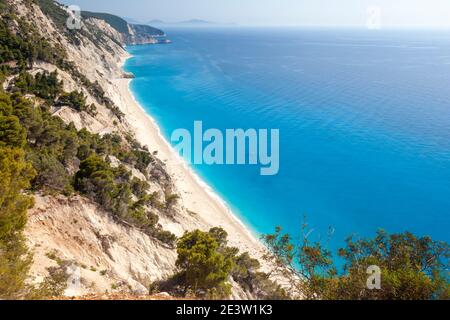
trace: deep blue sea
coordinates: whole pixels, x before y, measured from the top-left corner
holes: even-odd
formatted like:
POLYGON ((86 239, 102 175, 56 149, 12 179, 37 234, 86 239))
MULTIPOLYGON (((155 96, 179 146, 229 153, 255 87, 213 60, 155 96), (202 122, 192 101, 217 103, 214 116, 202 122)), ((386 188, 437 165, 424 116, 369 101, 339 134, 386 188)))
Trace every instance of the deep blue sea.
POLYGON ((197 165, 195 169, 254 231, 261 233, 272 232, 277 225, 298 236, 304 215, 313 231, 310 237, 326 237, 329 227, 333 227, 332 248, 340 247, 347 235, 372 236, 379 227, 391 232, 410 231, 450 243, 450 31, 370 31, 354 30, 214 28, 202 29, 167 30, 173 44, 128 47, 134 57, 127 62, 126 68, 137 76, 131 85, 136 98, 157 121, 168 140, 173 130, 179 128, 192 129, 194 120, 202 120, 204 128, 275 128, 280 130, 280 173, 275 176, 259 176, 259 166, 217 166, 197 165))

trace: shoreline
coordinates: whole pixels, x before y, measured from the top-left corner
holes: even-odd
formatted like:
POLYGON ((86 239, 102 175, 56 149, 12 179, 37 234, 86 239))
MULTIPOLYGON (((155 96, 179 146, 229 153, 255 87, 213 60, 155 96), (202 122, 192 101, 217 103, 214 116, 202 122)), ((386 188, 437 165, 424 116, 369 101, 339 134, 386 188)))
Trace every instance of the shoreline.
MULTIPOLYGON (((255 231, 248 227, 232 210, 223 198, 205 181, 195 171, 175 150, 163 135, 157 122, 137 100, 132 91, 131 86, 132 79, 116 79, 115 82, 122 100, 122 104, 125 108, 124 112, 129 123, 139 142, 148 146, 151 152, 157 151, 157 157, 164 162, 167 170, 180 194, 182 204, 188 210, 195 213, 201 228, 221 227, 225 229, 229 235, 228 240, 231 245, 239 248, 241 252, 248 252, 259 258, 264 250, 264 246, 257 236, 255 231)), ((127 51, 127 56, 123 57, 119 67, 125 72, 125 62, 132 57, 127 51)), ((193 219, 189 216, 184 218, 193 219)))

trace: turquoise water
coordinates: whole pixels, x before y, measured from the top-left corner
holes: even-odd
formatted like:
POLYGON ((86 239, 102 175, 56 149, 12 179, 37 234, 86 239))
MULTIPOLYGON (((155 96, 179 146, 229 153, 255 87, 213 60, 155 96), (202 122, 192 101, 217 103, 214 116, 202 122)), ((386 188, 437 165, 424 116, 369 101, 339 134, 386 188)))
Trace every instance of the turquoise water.
POLYGON ((134 57, 127 62, 126 68, 137 76, 131 87, 137 99, 158 122, 164 135, 169 139, 173 130, 179 128, 192 129, 194 120, 202 120, 204 128, 280 128, 280 173, 276 176, 259 176, 259 166, 195 166, 196 171, 221 195, 247 224, 259 233, 271 232, 277 224, 297 235, 305 214, 315 237, 325 237, 330 227, 334 229, 332 247, 341 246, 346 235, 372 236, 379 227, 391 232, 409 231, 449 242, 450 217, 450 33, 435 31, 386 31, 271 29, 231 29, 167 30, 174 44, 128 47, 134 57))

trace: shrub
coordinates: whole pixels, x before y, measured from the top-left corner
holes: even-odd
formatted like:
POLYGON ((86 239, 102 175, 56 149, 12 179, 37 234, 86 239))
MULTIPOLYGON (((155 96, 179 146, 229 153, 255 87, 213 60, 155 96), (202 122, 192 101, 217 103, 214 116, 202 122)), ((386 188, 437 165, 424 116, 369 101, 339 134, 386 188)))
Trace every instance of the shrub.
POLYGON ((69 93, 65 93, 60 97, 58 101, 58 105, 61 105, 68 106, 78 111, 85 111, 86 107, 86 98, 84 94, 80 91, 81 92, 75 91, 69 93))
POLYGON ((51 101, 55 100, 62 92, 62 82, 58 81, 57 71, 50 73, 46 72, 37 73, 34 77, 30 74, 24 71, 22 71, 16 79, 15 82, 15 86, 23 93, 28 93, 33 94, 43 99, 51 101))
POLYGON ((30 187, 30 181, 33 177, 35 173, 30 164, 26 162, 23 150, 6 147, 0 147, 0 257, 0 299, 14 299, 22 297, 26 288, 25 282, 31 262, 31 257, 28 252, 23 235, 23 230, 26 224, 27 218, 27 210, 33 206, 33 199, 21 192, 30 187))
POLYGON ((146 192, 149 186, 145 182, 135 178, 131 180, 131 173, 122 166, 114 168, 102 158, 94 153, 81 162, 79 171, 75 174, 74 183, 74 188, 98 203, 105 209, 111 212, 117 217, 124 220, 145 231, 148 235, 152 236, 169 245, 173 245, 176 238, 172 233, 163 230, 157 225, 158 221, 158 217, 154 214, 148 212, 144 206, 150 201, 150 197, 146 192), (133 192, 140 199, 134 203, 132 200, 133 192))
POLYGON ((0 116, 0 146, 10 146, 14 147, 21 148, 26 144, 26 131, 21 125, 19 120, 16 116, 10 115, 12 116, 0 116))
POLYGON ((140 199, 144 198, 147 194, 148 191, 150 187, 148 183, 145 181, 143 181, 135 177, 131 180, 131 188, 134 194, 140 199))
POLYGON ((178 240, 177 247, 177 251, 178 257, 175 265, 180 269, 179 276, 181 284, 184 288, 184 292, 192 291, 196 296, 205 297, 227 297, 230 293, 231 288, 227 281, 233 266, 233 260, 224 257, 218 250, 220 246, 215 239, 208 233, 197 230, 186 234, 178 240))
POLYGON ((32 181, 33 187, 38 190, 56 191, 68 195, 70 195, 73 191, 71 183, 71 179, 62 163, 57 159, 54 156, 43 153, 30 152, 28 158, 37 172, 36 178, 32 181))
POLYGON ((448 282, 448 259, 450 255, 448 243, 434 241, 428 237, 419 238, 408 232, 390 235, 380 229, 374 239, 360 239, 348 238, 346 247, 339 250, 339 256, 345 261, 342 274, 337 273, 337 268, 333 262, 331 252, 323 248, 322 243, 310 243, 306 237, 298 244, 293 244, 290 235, 282 233, 281 228, 277 228, 275 234, 263 236, 271 252, 269 260, 289 272, 297 275, 297 281, 293 281, 293 288, 298 292, 302 292, 305 299, 348 299, 401 300, 450 299, 450 286, 448 282), (369 266, 379 266, 381 273, 381 290, 370 290, 367 286, 368 275, 367 271, 369 266))
POLYGON ((172 233, 168 231, 157 228, 153 234, 154 237, 160 241, 170 246, 173 246, 175 243, 177 239, 177 237, 172 233))

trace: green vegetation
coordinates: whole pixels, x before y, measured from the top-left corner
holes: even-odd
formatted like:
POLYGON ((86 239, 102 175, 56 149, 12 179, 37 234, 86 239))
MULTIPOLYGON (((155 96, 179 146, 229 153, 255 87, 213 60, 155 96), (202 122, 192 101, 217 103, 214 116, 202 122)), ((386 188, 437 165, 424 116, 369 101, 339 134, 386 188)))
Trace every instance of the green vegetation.
POLYGON ((448 271, 449 247, 446 243, 434 241, 428 237, 419 238, 410 233, 396 234, 390 235, 383 231, 379 231, 374 239, 360 239, 356 240, 351 237, 347 239, 345 248, 339 249, 338 256, 345 261, 343 271, 339 273, 338 268, 334 265, 331 252, 325 249, 321 243, 311 243, 305 234, 300 244, 293 243, 290 234, 283 234, 281 228, 277 228, 274 234, 265 236, 264 239, 271 253, 267 258, 278 267, 278 270, 288 277, 291 273, 297 276, 293 281, 293 290, 301 292, 304 298, 309 299, 351 300, 359 299, 392 300, 417 300, 450 299, 450 286, 448 282, 448 271), (380 272, 380 288, 370 289, 367 284, 369 276, 368 271, 370 266, 376 266, 380 272))
POLYGON ((83 111, 93 116, 95 116, 97 112, 97 107, 93 104, 88 105, 86 102, 86 96, 80 91, 81 92, 75 91, 71 92, 62 94, 59 98, 57 105, 68 106, 76 110, 77 111, 81 112, 83 111))
MULTIPOLYGON (((52 116, 45 105, 34 107, 32 103, 16 92, 15 94, 0 94, 0 146, 6 145, 24 149, 26 156, 37 172, 31 183, 32 190, 39 190, 49 193, 61 193, 69 195, 76 191, 81 193, 100 204, 103 208, 113 213, 116 218, 138 227, 151 236, 169 245, 173 245, 176 239, 174 235, 161 229, 158 223, 158 216, 147 208, 154 207, 159 210, 162 206, 154 199, 155 195, 148 195, 148 184, 132 176, 130 171, 123 165, 113 168, 107 158, 113 156, 148 175, 147 167, 154 158, 135 141, 128 137, 132 145, 117 134, 107 134, 102 137, 92 134, 85 129, 77 130, 73 124, 65 124, 60 118, 52 116)), ((78 92, 64 96, 65 102, 75 109, 83 109, 86 104, 84 96, 78 92)), ((34 78, 23 75, 19 83, 23 84, 19 90, 34 91, 36 86, 31 82, 34 78)), ((176 197, 170 196, 166 205, 169 209, 174 203, 176 197)), ((51 74, 39 77, 49 79, 51 74)), ((54 90, 44 90, 45 94, 50 97, 47 93, 54 90)), ((49 86, 40 85, 45 89, 49 86)))
POLYGON ((63 288, 66 282, 60 282, 61 276, 66 273, 61 270, 49 270, 50 276, 44 280, 41 286, 37 287, 27 284, 28 272, 32 261, 32 257, 27 248, 23 234, 27 219, 27 210, 33 206, 33 198, 25 192, 30 189, 32 180, 36 177, 36 172, 26 156, 27 141, 26 128, 21 124, 20 119, 24 114, 20 104, 14 104, 9 95, 0 92, 0 178, 1 182, 0 187, 0 299, 16 299, 23 298, 34 299, 48 297, 50 292, 56 292, 61 293, 61 289, 55 291, 56 287, 63 288))
MULTIPOLYGON (((86 88, 89 92, 99 103, 104 105, 121 121, 124 115, 120 110, 105 94, 99 83, 89 81, 78 69, 73 63, 67 60, 65 49, 57 45, 53 46, 45 39, 24 19, 18 18, 11 6, 7 6, 5 10, 0 13, 0 65, 7 63, 11 63, 14 67, 7 67, 3 66, 0 70, 0 80, 6 74, 24 71, 33 66, 36 61, 42 61, 54 64, 62 70, 66 71, 72 75, 74 79, 86 88), (9 29, 17 23, 18 32, 14 33, 9 29)), ((61 7, 52 0, 35 0, 42 10, 46 14, 53 20, 55 24, 74 44, 79 45, 78 32, 97 43, 99 39, 93 39, 92 36, 83 30, 68 30, 65 25, 68 14, 61 7)), ((37 84, 37 79, 31 80, 29 76, 22 75, 22 77, 28 77, 28 79, 19 79, 19 89, 30 90, 27 86, 30 82, 32 87, 34 87, 33 82, 37 84), (20 80, 25 80, 22 84, 20 80)), ((43 86, 48 85, 57 90, 57 84, 52 84, 52 75, 43 74, 49 79, 44 79, 43 86)), ((95 113, 95 109, 91 105, 87 107, 87 111, 91 113, 95 113)), ((41 92, 42 88, 33 88, 33 91, 41 92)), ((47 99, 46 93, 42 99, 47 99)), ((32 93, 38 96, 41 94, 32 93)))
POLYGON ((25 71, 22 71, 15 80, 15 85, 14 90, 22 93, 23 94, 32 94, 47 101, 51 104, 54 104, 58 106, 67 106, 79 111, 84 111, 93 116, 96 116, 96 106, 93 104, 88 105, 86 102, 86 97, 82 92, 74 91, 69 93, 63 92, 63 83, 58 80, 58 75, 57 71, 50 73, 46 72, 39 72, 34 76, 25 71))
POLYGON ((178 257, 175 265, 181 270, 178 275, 185 288, 185 292, 189 289, 197 296, 205 295, 210 298, 217 297, 226 297, 230 295, 231 291, 231 286, 226 282, 233 267, 233 262, 231 258, 219 252, 219 244, 211 234, 202 232, 197 230, 191 233, 187 233, 178 241, 177 248, 178 257))
POLYGON ((111 26, 120 33, 128 35, 129 33, 128 27, 128 23, 123 19, 117 16, 111 14, 103 13, 99 13, 84 11, 83 10, 81 14, 84 19, 93 18, 106 21, 111 26))
POLYGON ((81 162, 79 171, 75 175, 74 183, 75 189, 79 191, 100 204, 105 209, 111 212, 118 218, 141 228, 143 231, 167 244, 172 245, 176 239, 174 235, 163 230, 158 225, 158 216, 144 208, 149 204, 149 196, 145 193, 146 184, 136 179, 131 177, 131 173, 122 166, 114 168, 99 156, 94 154, 90 156, 81 162), (133 192, 138 199, 138 201, 132 201, 133 192))
POLYGON ((157 28, 151 26, 145 25, 135 24, 133 24, 131 25, 135 33, 138 35, 142 34, 156 36, 163 36, 165 35, 164 31, 161 30, 157 28))
POLYGON ((20 124, 19 120, 16 116, 12 115, 0 115, 0 145, 8 145, 13 147, 22 148, 26 141, 26 133, 24 129, 20 124))
POLYGON ((229 297, 231 293, 231 279, 237 282, 245 289, 256 297, 266 299, 288 299, 287 294, 279 286, 269 279, 269 275, 259 272, 260 265, 258 261, 251 258, 248 253, 239 254, 238 248, 227 247, 227 233, 221 228, 212 228, 208 233, 197 230, 187 233, 177 241, 177 251, 178 257, 176 263, 179 272, 167 280, 151 283, 150 292, 167 291, 176 296, 193 296, 197 298, 220 299, 229 297))
POLYGON ((58 75, 56 71, 51 73, 46 72, 38 73, 33 77, 32 75, 26 72, 22 71, 18 76, 15 81, 15 87, 20 90, 21 93, 26 94, 32 94, 36 96, 46 100, 53 101, 62 93, 62 82, 58 80, 58 75))
MULTIPOLYGON (((27 194, 35 192, 71 194, 77 192, 84 194, 110 210, 119 221, 136 226, 153 237, 171 246, 177 240, 172 233, 162 230, 156 214, 150 211, 152 206, 161 207, 154 194, 148 194, 149 184, 134 177, 123 165, 113 169, 108 159, 113 156, 149 176, 148 167, 155 158, 130 137, 123 139, 117 134, 100 135, 93 134, 84 129, 78 131, 73 124, 67 124, 50 113, 50 106, 66 105, 76 110, 95 114, 95 105, 87 105, 85 95, 81 92, 63 93, 63 83, 59 81, 57 72, 39 72, 33 75, 28 72, 37 61, 48 62, 70 73, 80 86, 84 86, 99 102, 105 105, 120 119, 123 115, 117 107, 106 96, 98 82, 93 83, 80 73, 73 63, 67 61, 65 50, 46 41, 31 24, 18 17, 15 6, 10 6, 1 0, 0 23, 0 177, 2 181, 0 188, 0 298, 25 298, 38 299, 62 294, 67 280, 67 262, 58 261, 58 267, 49 269, 50 276, 39 286, 32 286, 26 283, 31 262, 31 258, 22 235, 27 219, 27 210, 33 205, 33 198, 27 194), (3 83, 7 76, 14 77, 7 90, 3 90, 3 83), (29 100, 23 96, 29 94, 39 99, 29 100), (101 170, 89 170, 96 162, 101 170)), ((36 0, 42 10, 52 18, 58 28, 65 28, 67 13, 51 0, 36 0)), ((77 40, 76 32, 64 31, 71 41, 77 40)), ((24 5, 30 6, 31 0, 24 5)))
MULTIPOLYGON (((29 188, 31 179, 33 178, 34 174, 31 164, 26 161, 24 152, 19 148, 4 145, 0 147, 0 183, 0 299, 14 299, 21 298, 25 294, 27 274, 31 263, 31 257, 25 244, 23 232, 27 219, 27 209, 33 206, 33 201, 32 197, 23 194, 23 191, 29 188)), ((7 145, 9 141, 1 140, 7 145)))
POLYGON ((63 49, 54 47, 37 33, 29 23, 9 12, 9 9, 1 13, 0 26, 0 63, 15 62, 19 70, 23 70, 37 61, 43 61, 56 64, 57 66, 63 65, 65 54, 63 49), (17 23, 18 33, 11 32, 9 25, 13 25, 17 23))

